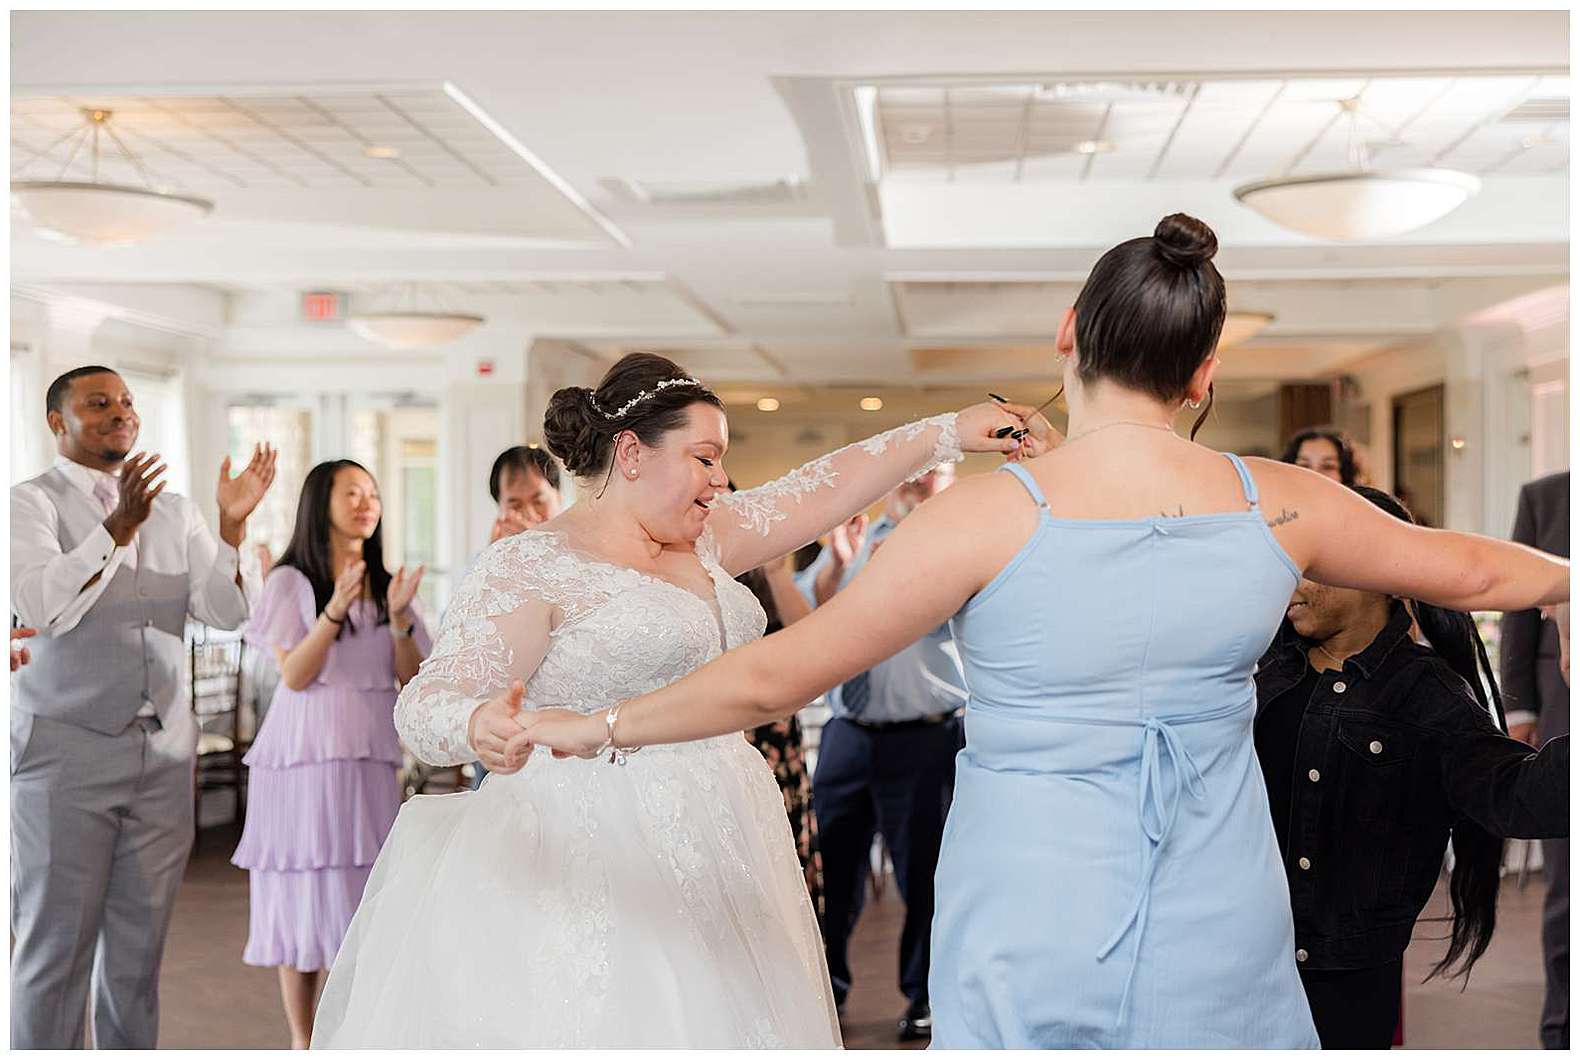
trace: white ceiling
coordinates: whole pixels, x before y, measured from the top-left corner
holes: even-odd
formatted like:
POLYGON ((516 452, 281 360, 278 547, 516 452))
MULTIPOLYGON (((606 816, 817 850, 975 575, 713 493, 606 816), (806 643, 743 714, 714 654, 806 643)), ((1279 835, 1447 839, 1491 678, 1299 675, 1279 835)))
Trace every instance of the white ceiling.
MULTIPOLYGON (((347 187, 388 188, 493 186, 536 178, 538 174, 438 87, 346 92, 304 90, 291 96, 278 95, 31 97, 12 102, 12 149, 33 177, 59 165, 57 179, 90 179, 88 153, 78 152, 69 167, 67 145, 58 138, 81 125, 83 107, 110 109, 112 128, 140 157, 154 178, 187 192, 214 193, 246 187, 347 187), (390 159, 369 156, 369 151, 396 154, 390 159)), ((139 176, 118 154, 107 154, 103 180, 135 182, 139 176)), ((23 167, 13 166, 14 179, 23 167)))
POLYGON ((1278 314, 1265 336, 1229 359, 1242 377, 1310 376, 1567 275, 1567 13, 1483 12, 318 12, 67 12, 12 15, 12 173, 52 177, 64 158, 29 160, 67 130, 79 105, 107 106, 157 178, 214 198, 217 210, 202 226, 133 248, 93 249, 52 245, 13 225, 12 281, 35 291, 133 291, 144 306, 154 288, 222 290, 231 306, 194 324, 169 307, 161 319, 212 335, 218 356, 345 351, 355 339, 300 327, 295 293, 324 286, 367 298, 396 284, 423 280, 490 316, 462 349, 483 355, 559 339, 601 358, 642 346, 676 351, 713 379, 791 384, 952 379, 975 362, 985 377, 1032 372, 1050 327, 1101 250, 1184 208, 1215 225, 1233 305, 1278 314), (1459 213, 1406 238, 1374 246, 1331 245, 1283 233, 1234 202, 1229 190, 1242 179, 1344 164, 1346 137, 1334 101, 1359 94, 1377 164, 1454 164, 1482 174, 1485 190, 1459 213), (1058 95, 1058 84, 1161 84, 1152 92, 1058 95), (930 356, 926 351, 1010 349, 1012 356, 930 356), (1082 139, 1108 141, 1112 151, 1070 153, 1082 139), (397 148, 396 160, 367 157, 378 146, 397 148), (866 88, 877 126, 862 125, 866 88))
POLYGON ((883 83, 854 89, 881 179, 1070 182, 1126 180, 1247 180, 1291 172, 1347 168, 1352 137, 1379 167, 1443 165, 1482 175, 1562 173, 1568 169, 1568 77, 1473 75, 1450 77, 1253 78, 1228 80, 1117 82, 1047 81, 955 84, 883 83), (1338 100, 1354 100, 1359 108, 1353 126, 1339 111, 1338 100))
MULTIPOLYGON (((489 128, 493 120, 454 85, 372 85, 237 86, 208 95, 175 84, 162 93, 119 94, 109 91, 55 95, 14 94, 11 105, 11 176, 13 180, 97 180, 201 195, 219 201, 220 217, 245 217, 279 198, 270 192, 311 192, 322 202, 348 199, 366 205, 390 194, 435 192, 435 198, 454 200, 481 193, 531 202, 530 236, 589 248, 616 244, 618 235, 521 145, 489 128), (97 144, 86 132, 84 113, 98 109, 111 113, 97 144)), ((298 215, 308 221, 322 212, 298 215)))

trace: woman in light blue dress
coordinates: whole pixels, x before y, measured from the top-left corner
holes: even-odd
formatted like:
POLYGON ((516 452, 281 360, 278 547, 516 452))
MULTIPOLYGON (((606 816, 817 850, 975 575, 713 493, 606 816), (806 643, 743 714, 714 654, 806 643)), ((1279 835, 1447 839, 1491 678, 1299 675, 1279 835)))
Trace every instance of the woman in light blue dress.
POLYGON ((1525 608, 1569 599, 1567 562, 1508 542, 1405 525, 1337 484, 1300 467, 1218 454, 1172 432, 1180 406, 1209 402, 1226 300, 1211 230, 1197 220, 1173 214, 1149 237, 1120 243, 1099 261, 1058 335, 1070 408, 1068 440, 1037 419, 1017 465, 960 483, 917 510, 852 584, 803 621, 722 657, 667 688, 590 715, 547 709, 526 713, 516 742, 588 757, 613 747, 696 740, 787 715, 808 698, 870 667, 950 616, 970 692, 965 736, 938 874, 930 985, 936 1047, 1318 1047, 1298 970, 1287 890, 1252 739, 1255 662, 1270 643, 1299 578, 1412 597, 1463 610, 1525 608))

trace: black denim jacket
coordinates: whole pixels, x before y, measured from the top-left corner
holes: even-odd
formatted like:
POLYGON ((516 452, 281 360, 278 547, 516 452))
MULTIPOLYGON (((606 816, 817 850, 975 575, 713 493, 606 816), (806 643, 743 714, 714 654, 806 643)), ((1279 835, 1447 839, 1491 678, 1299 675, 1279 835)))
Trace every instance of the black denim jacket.
MULTIPOLYGON (((1452 826, 1468 818, 1497 836, 1527 838, 1568 836, 1568 737, 1550 741, 1540 753, 1503 735, 1464 682, 1437 654, 1409 638, 1410 618, 1402 605, 1395 604, 1388 624, 1369 647, 1322 675, 1299 729, 1284 862, 1290 886, 1298 960, 1304 970, 1346 970, 1379 966, 1401 957, 1438 878, 1452 826)), ((1288 693, 1305 673, 1307 644, 1286 621, 1257 670, 1258 713, 1302 708, 1288 693)))

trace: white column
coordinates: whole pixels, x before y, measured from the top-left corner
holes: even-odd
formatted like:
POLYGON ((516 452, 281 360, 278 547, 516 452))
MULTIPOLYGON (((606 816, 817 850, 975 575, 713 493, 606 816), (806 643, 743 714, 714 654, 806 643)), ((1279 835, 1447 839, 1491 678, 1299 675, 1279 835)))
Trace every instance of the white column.
POLYGON ((1455 337, 1459 340, 1447 346, 1444 385, 1444 527, 1479 533, 1484 528, 1484 471, 1486 466, 1488 401, 1487 397, 1488 355, 1482 335, 1469 330, 1460 330, 1455 337))
POLYGON ((447 500, 448 518, 440 519, 440 554, 446 556, 451 570, 459 574, 488 540, 495 509, 487 490, 488 474, 494 460, 503 449, 526 442, 525 396, 531 336, 511 336, 508 341, 493 344, 510 348, 508 353, 481 354, 470 348, 451 352, 446 359, 448 381, 444 396, 440 446, 442 456, 439 495, 447 500))
MULTIPOLYGON (((1460 436, 1467 444, 1458 454, 1475 456, 1468 463, 1477 473, 1474 522, 1452 523, 1454 527, 1503 537, 1510 531, 1519 487, 1530 474, 1530 401, 1524 361, 1525 335, 1517 325, 1503 324, 1465 328, 1464 345, 1479 360, 1479 419, 1472 434, 1450 435, 1451 441, 1460 436)), ((1452 465, 1456 452, 1451 446, 1448 455, 1452 465)))

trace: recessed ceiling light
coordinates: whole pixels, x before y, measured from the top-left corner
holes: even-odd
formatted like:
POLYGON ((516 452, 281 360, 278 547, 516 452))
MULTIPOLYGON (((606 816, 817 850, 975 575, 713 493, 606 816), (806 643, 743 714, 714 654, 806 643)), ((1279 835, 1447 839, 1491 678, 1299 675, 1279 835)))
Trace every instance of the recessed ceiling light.
POLYGON ((765 396, 757 400, 756 405, 759 410, 763 412, 776 412, 780 407, 780 402, 777 398, 765 396))
POLYGON ((368 145, 362 150, 366 157, 374 159, 391 160, 399 158, 401 153, 399 148, 386 145, 368 145))
POLYGON ((1114 150, 1114 146, 1111 142, 1103 140, 1089 140, 1076 143, 1074 150, 1078 153, 1085 155, 1091 155, 1110 152, 1114 150))
POLYGON ((920 145, 930 139, 934 130, 930 124, 920 123, 912 123, 901 126, 900 135, 902 142, 911 145, 920 145))
POLYGON ((1537 147, 1550 145, 1555 142, 1552 137, 1542 134, 1538 134, 1523 138, 1520 143, 1521 148, 1527 150, 1537 147))
POLYGON ((879 411, 885 406, 881 398, 876 396, 862 397, 859 403, 861 409, 865 411, 879 411))

